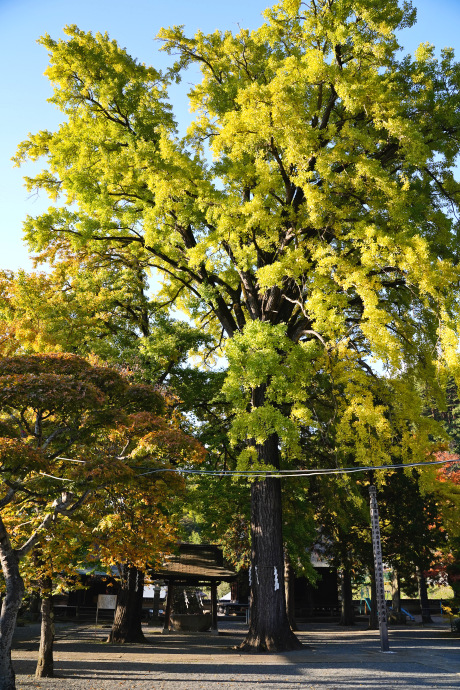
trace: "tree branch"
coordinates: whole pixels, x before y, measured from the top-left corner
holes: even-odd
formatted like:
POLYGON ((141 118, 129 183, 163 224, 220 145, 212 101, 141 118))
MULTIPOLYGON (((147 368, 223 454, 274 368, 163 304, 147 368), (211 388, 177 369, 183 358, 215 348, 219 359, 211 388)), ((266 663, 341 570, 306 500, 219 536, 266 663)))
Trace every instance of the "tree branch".
POLYGON ((81 506, 91 493, 91 490, 86 490, 82 495, 75 503, 71 503, 73 495, 69 493, 63 493, 63 501, 55 503, 53 512, 47 514, 39 526, 22 547, 15 549, 15 553, 18 560, 22 560, 35 546, 40 540, 42 534, 57 517, 60 514, 72 515, 81 506))

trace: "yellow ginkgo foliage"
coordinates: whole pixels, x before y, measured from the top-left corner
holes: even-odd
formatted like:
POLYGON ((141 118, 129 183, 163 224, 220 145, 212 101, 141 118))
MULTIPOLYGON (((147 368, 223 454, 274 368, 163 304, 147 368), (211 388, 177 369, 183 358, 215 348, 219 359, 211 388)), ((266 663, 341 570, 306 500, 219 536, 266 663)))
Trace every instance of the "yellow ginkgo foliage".
MULTIPOLYGON (((47 74, 55 90, 51 100, 63 113, 63 124, 54 132, 40 131, 21 144, 15 161, 44 158, 47 170, 27 180, 29 189, 45 190, 58 203, 40 218, 27 218, 24 232, 32 250, 57 262, 63 241, 76 251, 147 270, 153 267, 163 275, 162 299, 183 309, 210 334, 220 339, 229 361, 226 391, 234 413, 233 440, 241 447, 241 462, 277 469, 284 464, 305 462, 301 429, 334 425, 338 462, 352 452, 357 461, 382 463, 395 453, 396 439, 404 439, 399 456, 424 458, 429 450, 430 432, 421 418, 420 381, 429 396, 440 398, 447 367, 458 377, 458 186, 454 166, 459 151, 460 105, 460 69, 450 48, 437 57, 433 47, 424 44, 414 57, 400 55, 397 32, 416 21, 409 0, 282 0, 266 12, 259 30, 188 35, 180 25, 159 31, 164 49, 177 60, 166 74, 136 61, 106 35, 86 33, 75 26, 67 26, 65 39, 41 38, 51 58, 47 74), (185 137, 178 136, 168 99, 168 86, 193 62, 201 67, 202 79, 188 92, 194 119, 185 137), (318 396, 330 400, 330 414, 319 418, 316 411, 318 396)), ((254 579, 249 647, 280 650, 297 646, 284 612, 280 490, 276 478, 252 485, 253 563, 259 575, 254 579), (281 586, 273 592, 274 568, 281 586)))

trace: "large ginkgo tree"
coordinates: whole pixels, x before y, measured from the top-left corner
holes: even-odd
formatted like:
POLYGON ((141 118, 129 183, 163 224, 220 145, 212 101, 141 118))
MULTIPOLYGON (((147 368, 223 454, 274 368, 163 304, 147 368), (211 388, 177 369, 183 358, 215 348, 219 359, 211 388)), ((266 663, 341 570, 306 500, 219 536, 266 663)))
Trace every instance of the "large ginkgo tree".
MULTIPOLYGON (((284 0, 265 12, 265 23, 255 31, 187 35, 181 26, 160 30, 163 48, 178 60, 165 75, 136 61, 106 35, 86 33, 71 25, 64 40, 40 39, 51 57, 47 74, 54 87, 53 103, 64 112, 64 122, 55 132, 41 131, 20 144, 16 162, 44 157, 47 168, 27 183, 31 190, 44 190, 58 203, 42 216, 28 219, 24 228, 31 249, 56 262, 75 251, 162 274, 164 303, 175 304, 222 342, 229 364, 225 391, 234 410, 233 440, 241 447, 240 467, 265 470, 302 466, 309 454, 298 442, 301 429, 319 433, 323 425, 334 425, 335 463, 352 454, 355 462, 383 464, 389 458, 424 459, 431 431, 413 382, 424 380, 429 396, 438 396, 446 367, 457 369, 457 206, 460 187, 454 177, 460 126, 459 68, 448 48, 437 59, 433 47, 423 44, 413 58, 401 54, 395 33, 416 21, 410 2, 370 0, 284 0), (185 137, 179 137, 168 100, 168 86, 194 62, 200 66, 203 78, 188 93, 195 117, 185 137), (330 415, 317 414, 317 405, 327 392, 330 415)), ((252 589, 251 622, 246 647, 285 650, 300 644, 288 626, 284 598, 280 478, 261 476, 251 486, 252 589)))

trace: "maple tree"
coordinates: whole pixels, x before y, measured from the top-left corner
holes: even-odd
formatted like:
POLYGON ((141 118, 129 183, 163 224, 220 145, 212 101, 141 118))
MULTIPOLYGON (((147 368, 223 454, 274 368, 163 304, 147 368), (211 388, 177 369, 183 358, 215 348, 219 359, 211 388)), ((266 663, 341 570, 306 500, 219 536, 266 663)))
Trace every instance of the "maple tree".
MULTIPOLYGON (((47 73, 55 89, 51 100, 67 118, 55 132, 40 131, 21 144, 15 161, 45 157, 48 168, 26 182, 30 190, 45 190, 58 204, 39 218, 28 218, 24 232, 32 250, 56 263, 69 250, 144 270, 157 269, 163 277, 162 299, 183 309, 224 346, 229 365, 225 391, 234 415, 232 438, 242 449, 238 467, 275 470, 304 462, 300 430, 328 423, 315 415, 316 392, 327 378, 336 426, 337 462, 352 454, 358 463, 425 458, 433 426, 422 416, 415 381, 426 381, 430 396, 439 398, 444 369, 458 373, 457 333, 458 223, 451 211, 457 207, 459 187, 452 172, 459 149, 459 69, 449 48, 436 58, 433 46, 421 45, 414 58, 398 56, 397 29, 412 25, 416 16, 409 2, 369 0, 284 0, 265 12, 265 22, 259 30, 187 35, 181 27, 160 30, 164 50, 178 58, 166 74, 136 61, 106 35, 86 33, 71 25, 64 40, 40 39, 51 56, 47 73), (167 96, 168 87, 193 62, 200 66, 203 80, 189 90, 190 105, 196 116, 184 138, 178 136, 167 96), (372 364, 380 360, 391 376, 385 379, 372 364)), ((300 645, 288 626, 284 603, 281 492, 277 477, 261 477, 251 484, 252 563, 259 576, 253 580, 250 630, 244 646, 261 650, 288 649, 300 645)))
MULTIPOLYGON (((43 354, 0 358, 0 478, 3 488, 0 503, 0 556, 6 587, 0 620, 0 689, 11 690, 15 687, 10 655, 11 639, 24 588, 18 563, 38 545, 46 562, 46 548, 55 546, 57 537, 66 533, 63 521, 71 516, 80 519, 82 544, 85 523, 90 543, 99 545, 97 555, 108 562, 106 545, 110 546, 110 560, 119 559, 128 565, 146 567, 147 561, 159 557, 159 552, 173 549, 175 538, 173 526, 168 520, 170 498, 168 491, 181 491, 182 481, 176 477, 163 475, 172 463, 191 462, 202 456, 203 448, 179 429, 165 416, 166 405, 164 393, 150 386, 132 383, 114 370, 90 363, 78 356, 43 354), (46 539, 47 529, 53 530, 50 539, 46 539)), ((42 665, 43 674, 52 672, 52 659, 42 665)), ((64 540, 62 549, 68 552, 68 543, 64 540)))
MULTIPOLYGON (((82 586, 77 575, 78 569, 86 567, 86 558, 91 545, 83 536, 81 514, 84 504, 80 510, 70 511, 59 515, 59 519, 51 522, 27 558, 19 560, 20 574, 24 584, 26 595, 22 603, 21 608, 27 604, 26 617, 37 615, 41 620, 39 649, 35 676, 40 677, 54 677, 53 651, 55 631, 53 598, 55 594, 65 592, 82 586)), ((23 503, 20 510, 14 502, 2 512, 2 518, 12 538, 13 545, 20 544, 30 536, 30 521, 24 521, 27 508, 23 503)), ((31 503, 31 513, 37 512, 31 503)))
POLYGON ((178 539, 178 528, 185 491, 185 479, 176 473, 156 472, 163 467, 190 467, 202 462, 206 454, 204 447, 196 440, 165 420, 152 420, 151 415, 130 419, 129 429, 118 428, 116 432, 124 447, 136 440, 135 449, 129 460, 133 476, 131 481, 121 483, 117 481, 95 495, 95 505, 89 504, 90 516, 90 533, 95 557, 106 566, 116 565, 121 581, 113 625, 108 641, 115 642, 131 642, 144 640, 141 624, 145 569, 158 566, 164 554, 174 548, 178 539), (152 458, 156 458, 152 469, 152 458))

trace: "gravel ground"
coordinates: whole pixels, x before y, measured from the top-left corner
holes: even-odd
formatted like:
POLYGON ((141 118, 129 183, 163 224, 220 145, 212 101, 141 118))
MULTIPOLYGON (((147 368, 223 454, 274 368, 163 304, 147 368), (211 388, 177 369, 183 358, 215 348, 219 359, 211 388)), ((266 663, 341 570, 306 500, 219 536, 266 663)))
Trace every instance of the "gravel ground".
POLYGON ((281 654, 242 654, 232 648, 244 638, 245 627, 242 623, 220 622, 220 635, 204 634, 163 635, 156 628, 146 628, 149 645, 106 645, 107 629, 71 624, 58 624, 55 648, 55 679, 35 679, 34 674, 38 645, 38 625, 18 629, 13 657, 17 676, 17 690, 230 690, 287 690, 302 688, 306 690, 421 690, 460 690, 460 635, 452 634, 446 623, 439 619, 432 627, 423 627, 419 624, 390 628, 390 653, 381 653, 378 631, 368 631, 363 623, 351 628, 342 628, 333 622, 305 625, 299 636, 306 646, 303 650, 281 654))

